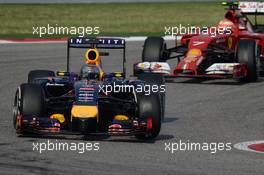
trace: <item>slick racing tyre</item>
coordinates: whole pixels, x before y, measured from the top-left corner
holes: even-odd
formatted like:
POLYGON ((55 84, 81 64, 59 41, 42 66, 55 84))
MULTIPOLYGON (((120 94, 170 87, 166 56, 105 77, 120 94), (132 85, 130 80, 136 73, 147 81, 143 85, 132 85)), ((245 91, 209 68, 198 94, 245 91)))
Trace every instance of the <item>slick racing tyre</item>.
POLYGON ((158 94, 153 94, 147 95, 140 93, 141 94, 137 94, 138 110, 138 114, 139 118, 144 119, 149 122, 150 120, 151 124, 151 129, 147 130, 146 133, 140 133, 135 135, 135 136, 137 139, 146 140, 150 140, 156 138, 159 134, 161 127, 161 110, 158 94))
POLYGON ((33 70, 29 72, 28 77, 28 83, 37 83, 39 82, 35 80, 38 78, 45 77, 54 77, 55 75, 56 74, 52 71, 48 70, 33 70))
POLYGON ((21 127, 19 122, 20 119, 17 117, 26 116, 32 116, 43 117, 44 110, 44 96, 43 91, 40 85, 36 84, 23 84, 18 87, 16 93, 13 108, 13 117, 14 125, 15 129, 20 129, 17 127, 21 127))
POLYGON ((165 62, 168 54, 166 54, 166 44, 164 43, 164 39, 161 37, 148 37, 145 41, 144 43, 142 57, 142 62, 165 62))
POLYGON ((164 121, 165 109, 165 102, 166 96, 165 89, 166 91, 165 86, 165 81, 164 77, 160 74, 152 73, 146 73, 142 74, 139 74, 137 75, 138 79, 145 81, 145 83, 152 86, 154 85, 158 85, 159 87, 163 86, 164 88, 164 92, 160 92, 156 94, 159 96, 159 100, 161 108, 161 115, 162 121, 164 121))
POLYGON ((238 42, 237 49, 237 53, 236 53, 239 63, 241 63, 246 64, 247 68, 247 76, 241 81, 252 82, 257 81, 258 76, 257 69, 257 49, 255 40, 245 39, 246 40, 241 40, 238 42))

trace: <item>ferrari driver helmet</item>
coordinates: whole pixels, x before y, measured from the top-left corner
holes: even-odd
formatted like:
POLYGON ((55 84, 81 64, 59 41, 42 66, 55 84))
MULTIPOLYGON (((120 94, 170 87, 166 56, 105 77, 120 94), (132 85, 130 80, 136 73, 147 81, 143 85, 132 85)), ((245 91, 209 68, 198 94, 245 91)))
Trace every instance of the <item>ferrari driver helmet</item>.
POLYGON ((231 32, 229 31, 234 32, 237 30, 237 27, 231 20, 227 19, 223 19, 225 20, 221 20, 218 25, 218 29, 220 29, 224 31, 225 32, 229 33, 231 32))
POLYGON ((94 80, 99 80, 100 78, 100 72, 99 68, 95 65, 83 65, 81 69, 80 76, 81 79, 94 80))

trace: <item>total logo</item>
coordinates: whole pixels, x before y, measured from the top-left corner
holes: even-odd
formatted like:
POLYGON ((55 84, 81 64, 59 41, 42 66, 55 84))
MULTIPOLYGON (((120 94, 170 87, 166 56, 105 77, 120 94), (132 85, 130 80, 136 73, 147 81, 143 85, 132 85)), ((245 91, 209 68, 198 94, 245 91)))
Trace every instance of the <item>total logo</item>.
POLYGON ((235 148, 239 150, 248 151, 258 153, 264 153, 264 140, 260 140, 262 141, 251 141, 238 143, 234 145, 234 149, 235 148))

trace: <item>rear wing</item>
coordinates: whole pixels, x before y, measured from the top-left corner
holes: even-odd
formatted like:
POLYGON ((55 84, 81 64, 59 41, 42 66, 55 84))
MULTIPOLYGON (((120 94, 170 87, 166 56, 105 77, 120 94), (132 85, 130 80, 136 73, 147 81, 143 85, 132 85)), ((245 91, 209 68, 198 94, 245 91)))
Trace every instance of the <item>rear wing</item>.
POLYGON ((264 14, 264 1, 240 1, 239 4, 239 9, 241 9, 241 12, 245 14, 253 14, 251 15, 260 14, 264 14))
POLYGON ((264 12, 264 1, 250 1, 246 0, 244 1, 240 1, 239 4, 239 8, 241 11, 241 13, 247 16, 254 16, 254 24, 252 24, 255 32, 259 33, 263 33, 264 31, 264 27, 263 20, 260 20, 261 21, 259 25, 259 19, 259 18, 263 18, 264 12), (262 17, 259 17, 260 16, 262 17))
POLYGON ((120 38, 70 38, 68 41, 68 47, 77 48, 93 48, 118 49, 125 49, 125 40, 120 38))
POLYGON ((233 10, 242 10, 240 11, 244 14, 264 14, 264 0, 260 1, 262 0, 256 1, 258 0, 244 0, 236 1, 228 0, 230 1, 222 2, 222 5, 227 6, 229 7, 226 9, 233 10))
POLYGON ((70 66, 69 68, 70 60, 69 62, 70 56, 70 48, 85 48, 89 49, 89 48, 108 49, 119 49, 123 51, 123 65, 122 63, 123 69, 123 73, 125 77, 126 73, 126 54, 125 50, 126 48, 126 44, 125 39, 119 38, 69 38, 67 44, 67 71, 70 71, 70 66))

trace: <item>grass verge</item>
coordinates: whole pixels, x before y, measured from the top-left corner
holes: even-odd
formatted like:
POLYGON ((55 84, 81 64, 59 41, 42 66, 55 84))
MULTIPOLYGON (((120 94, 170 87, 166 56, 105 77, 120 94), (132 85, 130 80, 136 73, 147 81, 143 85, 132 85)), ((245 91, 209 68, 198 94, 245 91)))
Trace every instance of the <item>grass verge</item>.
MULTIPOLYGON (((77 27, 96 26, 100 27, 100 35, 129 36, 133 35, 137 36, 144 35, 164 35, 164 27, 167 26, 191 25, 200 26, 215 26, 219 20, 223 18, 224 13, 224 9, 219 2, 208 2, 204 3, 194 2, 183 2, 181 3, 125 3, 103 4, 0 4, 0 38, 38 37, 38 35, 33 35, 33 27, 48 26, 46 24, 71 27, 72 26, 77 27)), ((62 37, 60 36, 43 36, 46 37, 62 37)))

